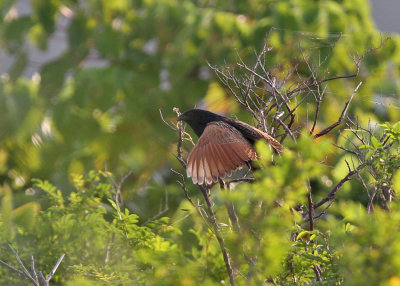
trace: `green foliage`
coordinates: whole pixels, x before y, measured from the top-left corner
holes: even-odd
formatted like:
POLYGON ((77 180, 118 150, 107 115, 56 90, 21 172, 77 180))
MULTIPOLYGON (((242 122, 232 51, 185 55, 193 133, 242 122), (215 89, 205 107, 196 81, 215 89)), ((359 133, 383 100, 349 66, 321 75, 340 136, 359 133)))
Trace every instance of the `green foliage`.
POLYGON ((399 122, 393 124, 387 123, 378 125, 383 129, 384 135, 380 141, 376 136, 372 135, 370 137, 370 143, 361 145, 359 149, 365 150, 364 163, 367 165, 371 183, 373 186, 374 192, 380 196, 392 196, 393 190, 397 190, 399 189, 397 181, 398 179, 398 171, 400 167, 399 142, 399 122))
MULTIPOLYGON (((30 254, 35 257, 36 268, 48 273, 62 253, 67 253, 53 281, 59 284, 75 285, 82 282, 91 285, 168 285, 175 284, 196 285, 201 282, 211 286, 211 281, 225 278, 224 270, 217 243, 212 235, 194 231, 190 225, 185 234, 165 217, 145 223, 140 223, 137 215, 132 213, 127 209, 122 209, 111 198, 114 194, 107 173, 91 172, 84 179, 81 175, 74 179, 75 185, 74 190, 66 197, 55 187, 46 181, 35 180, 34 188, 43 192, 44 205, 49 203, 49 207, 39 213, 32 211, 31 226, 19 226, 20 210, 16 208, 17 215, 12 215, 11 194, 9 189, 3 187, 1 222, 2 228, 6 228, 8 232, 2 231, 2 259, 12 264, 13 258, 7 251, 6 243, 10 242, 16 246, 23 261, 29 261, 30 254), (188 248, 184 246, 187 236, 192 237, 188 248), (203 276, 210 267, 211 277, 203 276), (9 230, 13 228, 17 230, 10 236, 9 230)), ((18 285, 21 278, 17 275, 9 276, 7 268, 0 268, 2 284, 18 285)))
MULTIPOLYGON (((123 212, 110 198, 110 194, 111 187, 105 174, 92 172, 86 178, 78 177, 75 181, 75 189, 69 196, 64 198, 59 190, 49 183, 45 181, 36 180, 35 187, 44 192, 44 199, 50 201, 50 207, 34 216, 36 222, 32 224, 30 228, 24 227, 13 236, 12 241, 17 244, 21 253, 26 253, 25 260, 31 253, 36 259, 36 267, 48 273, 61 253, 66 253, 66 257, 54 281, 65 283, 71 276, 75 282, 84 277, 92 281, 106 285, 112 284, 125 285, 139 284, 146 285, 145 281, 154 274, 153 261, 160 263, 155 258, 166 257, 163 259, 169 259, 176 256, 176 244, 164 237, 174 232, 174 228, 170 226, 167 218, 152 222, 152 226, 142 226, 138 224, 137 215, 129 213, 126 208, 123 212)), ((18 223, 19 218, 9 219, 10 207, 6 206, 9 200, 9 195, 3 195, 2 202, 2 223, 7 223, 19 228, 18 223)), ((2 274, 2 284, 10 285, 12 280, 8 275, 2 274)), ((2 273, 7 273, 7 269, 1 269, 2 273)), ((14 281, 19 281, 16 275, 14 281)))
POLYGON ((398 144, 399 144, 400 138, 400 122, 398 122, 394 124, 393 125, 387 122, 385 124, 381 124, 380 127, 382 127, 389 137, 398 144))
MULTIPOLYGON (((292 147, 287 149, 275 162, 271 161, 271 152, 263 142, 258 145, 263 168, 256 173, 257 181, 253 183, 242 183, 229 192, 213 189, 214 208, 234 266, 241 275, 236 277, 237 285, 258 285, 266 281, 280 285, 306 285, 315 282, 315 266, 320 270, 319 279, 328 285, 335 285, 345 281, 345 285, 358 285, 373 281, 389 281, 396 279, 398 271, 397 247, 400 238, 394 235, 400 211, 394 201, 390 213, 377 209, 373 216, 366 213, 365 208, 356 203, 341 201, 325 219, 316 223, 310 231, 306 208, 302 211, 298 208, 299 204, 307 205, 305 198, 310 189, 309 183, 333 171, 319 162, 333 150, 327 140, 315 141, 305 132, 292 147), (239 219, 240 228, 237 232, 230 228, 225 206, 233 202, 239 219)), ((15 232, 2 231, 2 260, 13 261, 12 254, 7 254, 6 242, 11 242, 18 250, 23 260, 28 261, 31 254, 35 257, 37 269, 42 269, 48 273, 60 255, 66 252, 66 257, 57 272, 54 281, 59 284, 73 285, 78 282, 84 285, 195 285, 202 284, 213 285, 227 278, 218 243, 200 214, 205 212, 200 204, 199 211, 183 202, 176 216, 172 218, 164 217, 142 223, 139 216, 120 206, 114 199, 117 191, 112 184, 109 173, 91 171, 87 176, 76 175, 73 179, 74 189, 69 192, 61 191, 47 181, 35 180, 34 188, 38 193, 42 192, 43 205, 49 206, 39 212, 29 203, 13 211, 11 190, 6 186, 2 188, 1 227, 15 232)), ((21 278, 7 275, 7 269, 0 267, 2 282, 8 285, 18 284, 21 278)))
MULTIPOLYGON (((15 18, 10 11, 12 2, 5 1, 0 8, 4 17, 0 26, 0 39, 3 48, 18 55, 10 74, 1 80, 0 105, 1 149, 7 156, 0 169, 13 169, 11 173, 2 171, 1 180, 19 189, 30 187, 31 178, 52 178, 57 185, 68 188, 72 184, 69 173, 80 173, 103 168, 105 164, 117 174, 122 175, 128 169, 133 170, 135 179, 127 182, 139 188, 151 179, 154 172, 170 163, 166 159, 169 153, 164 146, 172 141, 172 134, 157 120, 159 108, 170 111, 175 105, 185 109, 196 104, 207 91, 214 88, 215 77, 205 72, 207 62, 217 65, 236 61, 236 51, 246 61, 251 61, 254 51, 260 49, 273 26, 269 41, 274 48, 266 64, 277 73, 286 74, 308 50, 315 51, 310 57, 316 62, 330 54, 322 71, 328 70, 332 75, 348 74, 356 70, 349 54, 362 54, 366 49, 379 44, 380 37, 373 27, 368 6, 362 1, 318 1, 312 4, 306 1, 254 1, 247 3, 194 1, 89 1, 85 7, 74 1, 32 1, 33 14, 15 18), (21 80, 19 76, 29 60, 21 43, 28 40, 41 49, 46 49, 50 37, 55 33, 57 20, 63 17, 59 11, 71 15, 67 30, 67 49, 57 58, 46 64, 34 81, 21 80), (106 67, 89 68, 82 65, 88 58, 106 67), (13 155, 28 150, 29 157, 13 155), (14 132, 21 135, 16 143, 14 132), (338 41, 340 32, 345 35, 338 41), (159 134, 156 141, 153 134, 159 134)), ((399 63, 398 43, 397 38, 368 56, 360 80, 368 79, 359 92, 363 96, 355 99, 364 114, 374 110, 370 90, 382 90, 381 82, 384 78, 393 88, 389 93, 396 94, 395 80, 398 69, 393 68, 393 78, 387 78, 385 70, 388 60, 399 63)), ((332 122, 338 110, 351 92, 351 86, 339 81, 327 89, 336 95, 321 113, 321 122, 332 122)), ((234 105, 227 101, 216 105, 206 101, 207 106, 217 111, 236 112, 234 105)), ((397 113, 390 110, 381 120, 399 120, 397 113)), ((307 67, 299 66, 299 75, 304 77, 307 67)), ((157 210, 152 208, 146 215, 150 216, 157 210)), ((171 179, 167 176, 162 180, 167 184, 171 179)), ((299 114, 305 114, 306 110, 299 110, 299 114)), ((129 199, 133 194, 125 194, 129 199)))
MULTIPOLYGON (((48 274, 62 253, 66 255, 51 283, 58 285, 216 285, 228 283, 228 277, 218 241, 211 230, 203 198, 196 187, 187 183, 187 189, 197 207, 188 203, 170 168, 181 170, 171 153, 175 150, 176 135, 159 120, 159 107, 167 119, 172 119, 171 107, 192 108, 204 97, 204 107, 247 119, 217 77, 206 68, 208 64, 233 68, 238 56, 246 63, 254 63, 254 51, 260 52, 267 34, 273 50, 266 57, 266 66, 271 76, 283 78, 296 66, 298 79, 287 83, 282 90, 310 80, 309 66, 298 63, 306 56, 311 64, 324 61, 318 75, 349 75, 357 70, 350 55, 360 54, 380 44, 381 37, 374 27, 368 6, 363 0, 319 1, 264 0, 246 1, 107 1, 81 1, 33 0, 31 15, 16 16, 12 11, 15 1, 0 1, 0 44, 2 49, 16 57, 12 66, 0 80, 0 259, 19 267, 6 244, 12 244, 27 265, 34 255, 37 268, 48 274), (23 70, 30 65, 26 42, 46 53, 51 37, 56 33, 58 20, 69 20, 66 26, 67 48, 62 54, 44 65, 32 79, 22 78, 23 70), (133 172, 122 187, 114 182, 128 170, 133 172), (95 62, 94 67, 85 66, 88 61, 95 62)), ((397 285, 400 280, 398 223, 400 211, 395 193, 400 190, 399 152, 400 124, 398 81, 400 60, 400 38, 395 36, 384 45, 365 56, 358 78, 331 82, 327 86, 315 130, 320 130, 338 120, 339 112, 359 82, 363 81, 346 114, 358 117, 361 127, 370 122, 386 122, 364 137, 363 143, 354 144, 355 134, 338 137, 338 133, 331 132, 329 139, 315 140, 303 132, 294 144, 285 144, 285 151, 278 157, 261 143, 256 147, 262 156, 256 182, 236 184, 229 192, 215 186, 210 193, 220 232, 232 261, 237 285, 368 285, 397 285), (315 212, 319 216, 313 224, 308 220, 309 204, 306 197, 310 192, 315 203, 322 199, 354 168, 365 166, 359 176, 343 185, 330 209, 326 203, 315 212), (358 148, 357 154, 345 155, 332 147, 332 142, 358 148), (231 203, 235 207, 239 220, 240 230, 233 227, 226 209, 231 203)), ((307 130, 316 108, 306 102, 296 110, 295 126, 307 130)), ((20 285, 28 282, 0 265, 0 285, 20 285)))
POLYGON ((393 282, 399 279, 400 264, 399 257, 399 243, 400 239, 397 229, 400 214, 397 201, 393 206, 390 213, 379 209, 373 215, 369 215, 364 208, 356 203, 351 203, 345 202, 337 205, 335 211, 344 217, 344 221, 340 223, 329 220, 330 228, 336 230, 331 232, 331 239, 334 243, 336 252, 338 256, 337 263, 340 272, 344 280, 344 285, 397 285, 393 282))

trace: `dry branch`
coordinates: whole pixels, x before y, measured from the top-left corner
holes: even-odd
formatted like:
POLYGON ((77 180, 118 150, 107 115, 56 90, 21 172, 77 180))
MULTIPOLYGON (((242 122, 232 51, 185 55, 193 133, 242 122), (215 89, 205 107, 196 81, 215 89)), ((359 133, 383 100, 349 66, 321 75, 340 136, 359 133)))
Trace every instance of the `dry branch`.
POLYGON ((315 135, 314 134, 314 138, 318 138, 329 133, 330 131, 342 123, 342 122, 345 118, 349 105, 353 98, 355 94, 359 88, 361 86, 362 82, 360 82, 355 89, 349 99, 346 103, 344 108, 338 120, 334 123, 321 131, 315 135))
POLYGON ((29 272, 24 264, 18 254, 10 244, 8 246, 16 258, 17 261, 22 271, 13 267, 7 263, 0 259, 0 263, 5 266, 12 271, 17 273, 22 276, 25 277, 30 280, 33 285, 38 286, 49 286, 49 283, 62 261, 66 254, 62 254, 49 274, 46 278, 42 272, 41 270, 37 272, 35 268, 35 264, 33 256, 31 256, 31 271, 32 273, 29 272))

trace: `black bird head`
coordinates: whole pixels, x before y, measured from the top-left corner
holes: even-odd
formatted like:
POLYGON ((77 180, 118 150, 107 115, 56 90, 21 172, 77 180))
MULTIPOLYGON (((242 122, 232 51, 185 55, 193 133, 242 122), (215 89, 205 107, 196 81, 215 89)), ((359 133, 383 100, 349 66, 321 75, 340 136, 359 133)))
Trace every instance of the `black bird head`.
POLYGON ((187 122, 191 127, 193 129, 197 136, 201 136, 207 124, 214 121, 222 121, 227 118, 226 117, 216 114, 206 110, 198 109, 192 109, 185 112, 178 117, 178 120, 181 121, 181 120, 187 122))

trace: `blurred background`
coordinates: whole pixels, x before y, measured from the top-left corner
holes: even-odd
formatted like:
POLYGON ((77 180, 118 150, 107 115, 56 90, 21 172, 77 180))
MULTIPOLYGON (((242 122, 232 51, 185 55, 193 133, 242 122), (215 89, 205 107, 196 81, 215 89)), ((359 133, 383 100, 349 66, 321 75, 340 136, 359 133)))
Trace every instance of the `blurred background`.
POLYGON ((268 33, 274 28, 269 39, 274 49, 268 62, 269 67, 279 76, 295 65, 300 46, 316 53, 330 54, 326 67, 332 75, 349 74, 356 70, 351 55, 360 55, 370 48, 378 45, 388 32, 392 36, 383 47, 366 56, 358 78, 345 81, 338 81, 328 88, 330 96, 323 108, 320 124, 333 123, 358 81, 364 81, 348 112, 364 123, 400 120, 399 88, 400 56, 400 26, 398 21, 399 1, 332 0, 320 1, 264 0, 242 1, 182 1, 89 0, 85 1, 3 0, 0 4, 0 184, 11 186, 13 193, 15 207, 38 199, 40 194, 32 185, 33 177, 48 180, 66 192, 70 191, 74 174, 84 174, 93 169, 109 170, 117 179, 132 171, 122 190, 126 205, 144 220, 155 215, 168 196, 169 212, 173 213, 183 198, 183 194, 170 171, 171 167, 181 170, 173 155, 177 135, 162 122, 159 115, 160 108, 167 120, 176 120, 172 107, 179 107, 181 111, 198 106, 248 121, 208 65, 216 66, 235 65, 237 54, 250 63, 254 60, 254 52, 261 49, 268 33))

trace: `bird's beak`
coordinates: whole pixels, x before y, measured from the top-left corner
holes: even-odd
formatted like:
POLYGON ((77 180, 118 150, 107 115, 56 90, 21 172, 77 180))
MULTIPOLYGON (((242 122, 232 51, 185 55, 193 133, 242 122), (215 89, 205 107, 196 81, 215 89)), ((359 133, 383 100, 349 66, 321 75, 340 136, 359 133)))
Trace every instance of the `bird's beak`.
POLYGON ((180 121, 184 120, 184 114, 180 114, 182 115, 178 116, 177 120, 180 121))

